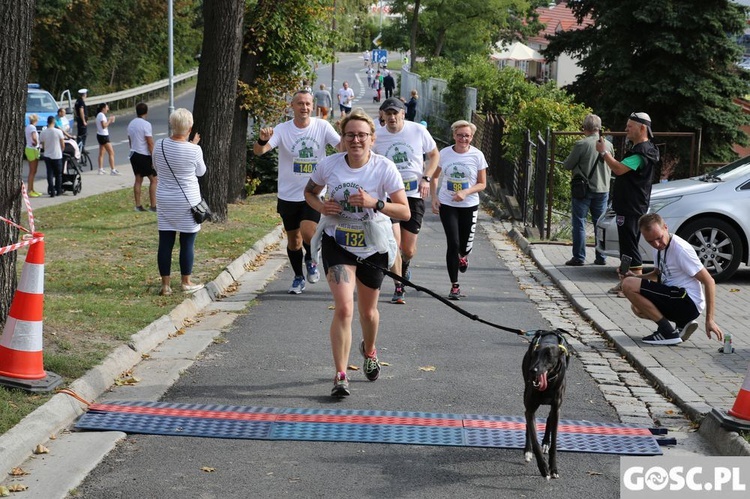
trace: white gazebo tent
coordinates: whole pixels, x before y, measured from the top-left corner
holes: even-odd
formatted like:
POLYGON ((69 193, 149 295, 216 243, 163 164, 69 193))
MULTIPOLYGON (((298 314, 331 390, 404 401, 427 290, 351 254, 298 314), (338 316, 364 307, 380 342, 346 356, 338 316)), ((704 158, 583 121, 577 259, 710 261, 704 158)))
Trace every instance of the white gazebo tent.
POLYGON ((502 68, 508 65, 512 65, 520 69, 530 77, 537 77, 541 72, 541 67, 545 60, 544 56, 534 49, 518 41, 508 45, 497 45, 500 51, 491 54, 490 58, 498 63, 498 66, 502 68))

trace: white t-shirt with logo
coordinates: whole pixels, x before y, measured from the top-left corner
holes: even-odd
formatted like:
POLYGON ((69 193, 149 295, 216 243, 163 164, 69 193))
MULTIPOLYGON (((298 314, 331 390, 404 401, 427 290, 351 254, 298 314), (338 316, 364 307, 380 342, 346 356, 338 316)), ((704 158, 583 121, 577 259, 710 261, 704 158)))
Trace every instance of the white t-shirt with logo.
POLYGON ((342 86, 338 92, 339 103, 346 107, 352 107, 352 103, 355 96, 353 91, 350 87, 345 90, 342 86))
POLYGON ((348 197, 357 192, 360 187, 373 197, 385 201, 387 197, 403 189, 403 185, 400 174, 393 163, 383 156, 372 154, 368 162, 360 168, 350 168, 345 159, 346 153, 337 153, 322 160, 311 176, 311 180, 316 184, 327 186, 327 198, 339 202, 342 206, 343 210, 339 216, 341 221, 334 227, 326 227, 326 234, 336 239, 337 243, 356 255, 365 258, 377 252, 374 246, 368 245, 364 237, 363 221, 372 220, 387 216, 370 208, 355 207, 348 204, 348 197))
POLYGON ((476 184, 479 171, 487 169, 488 165, 483 153, 473 146, 469 146, 469 150, 465 153, 457 153, 451 145, 440 151, 441 180, 438 198, 441 204, 456 207, 471 207, 479 205, 479 193, 472 193, 460 202, 453 201, 452 196, 456 191, 468 189, 476 184))
POLYGON ((150 156, 151 154, 145 137, 153 137, 152 126, 147 120, 137 117, 130 122, 127 128, 127 133, 131 143, 130 150, 143 155, 150 156))
POLYGON ((402 130, 396 133, 388 132, 387 127, 377 128, 376 137, 373 147, 373 151, 388 158, 395 163, 402 177, 407 197, 421 198, 418 188, 421 179, 424 174, 424 154, 436 149, 436 143, 430 134, 427 128, 416 123, 405 121, 402 130))
POLYGON ((653 261, 657 264, 661 274, 661 282, 668 286, 675 286, 679 288, 684 288, 700 313, 705 309, 705 295, 702 284, 694 276, 704 267, 692 246, 674 233, 667 248, 661 251, 661 256, 659 257, 659 250, 653 249, 653 261))
POLYGON ((268 143, 272 148, 279 147, 279 152, 277 186, 278 198, 285 201, 295 202, 304 201, 304 189, 317 164, 326 156, 326 143, 335 147, 340 141, 340 137, 329 122, 315 118, 310 118, 310 124, 304 128, 298 128, 292 120, 277 125, 268 143))

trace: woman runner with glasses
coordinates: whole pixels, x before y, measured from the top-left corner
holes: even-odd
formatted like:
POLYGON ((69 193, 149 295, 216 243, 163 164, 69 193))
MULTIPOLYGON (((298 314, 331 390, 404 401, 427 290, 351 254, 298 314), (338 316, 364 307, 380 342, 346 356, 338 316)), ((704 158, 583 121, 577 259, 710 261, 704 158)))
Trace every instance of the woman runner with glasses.
POLYGON ((374 381, 378 378, 381 367, 375 350, 379 323, 378 299, 384 276, 382 272, 357 260, 361 258, 386 269, 392 264, 397 248, 391 225, 391 218, 402 220, 409 219, 410 213, 401 177, 394 163, 384 157, 371 152, 375 129, 371 118, 360 109, 356 109, 341 120, 345 152, 329 156, 319 162, 305 189, 305 197, 308 204, 322 215, 318 228, 312 242, 313 256, 318 255, 317 248, 321 247, 323 268, 336 305, 330 329, 330 336, 336 374, 331 395, 338 398, 350 395, 348 377, 346 373, 352 341, 352 323, 354 311, 354 294, 356 288, 360 321, 363 337, 358 349, 364 358, 364 373, 368 380, 374 381), (321 200, 318 195, 327 186, 326 200, 321 200))

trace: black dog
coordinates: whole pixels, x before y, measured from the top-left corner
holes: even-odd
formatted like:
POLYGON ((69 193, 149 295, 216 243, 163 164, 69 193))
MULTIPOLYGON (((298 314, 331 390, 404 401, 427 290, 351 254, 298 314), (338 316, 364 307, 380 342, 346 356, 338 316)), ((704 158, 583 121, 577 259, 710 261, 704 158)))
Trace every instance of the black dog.
POLYGON ((526 441, 524 453, 525 461, 530 462, 532 458, 532 449, 541 475, 546 478, 559 478, 556 455, 557 449, 557 433, 560 411, 566 387, 565 375, 570 356, 568 343, 561 334, 567 332, 558 328, 554 331, 538 331, 533 338, 525 355, 522 364, 524 383, 524 400, 526 424, 526 441), (550 405, 550 412, 546 421, 545 431, 541 448, 538 441, 535 420, 535 414, 540 405, 550 405), (545 462, 543 454, 549 452, 549 465, 545 462))

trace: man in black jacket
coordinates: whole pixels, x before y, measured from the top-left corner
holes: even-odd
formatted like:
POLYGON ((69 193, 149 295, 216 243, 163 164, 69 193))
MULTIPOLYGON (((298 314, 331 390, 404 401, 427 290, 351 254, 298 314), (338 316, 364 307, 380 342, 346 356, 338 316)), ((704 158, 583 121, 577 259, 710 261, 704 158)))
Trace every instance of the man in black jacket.
POLYGON ((383 86, 385 90, 385 95, 386 99, 393 96, 393 91, 396 85, 395 80, 390 72, 386 72, 386 74, 383 80, 383 86))
MULTIPOLYGON (((627 140, 632 143, 632 148, 626 153, 621 161, 617 161, 607 149, 603 141, 597 141, 596 149, 616 177, 614 184, 612 206, 616 214, 620 251, 620 255, 629 255, 632 259, 630 271, 637 275, 642 273, 642 261, 638 247, 640 232, 638 226, 638 219, 648 211, 654 168, 659 160, 659 151, 652 141, 651 119, 647 113, 635 112, 630 115, 625 128, 627 140)), ((611 291, 623 296, 617 285, 611 291)))

